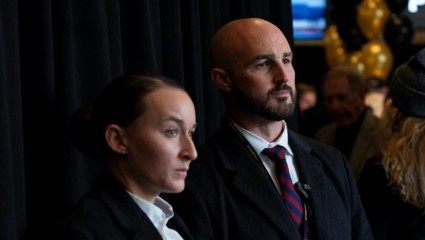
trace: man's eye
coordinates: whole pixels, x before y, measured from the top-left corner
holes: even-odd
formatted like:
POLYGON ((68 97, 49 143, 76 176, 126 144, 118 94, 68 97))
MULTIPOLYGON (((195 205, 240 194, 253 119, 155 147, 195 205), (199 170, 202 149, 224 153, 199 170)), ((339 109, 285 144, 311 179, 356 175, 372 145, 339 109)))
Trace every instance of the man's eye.
POLYGON ((266 67, 270 65, 271 64, 267 61, 262 61, 264 62, 261 62, 255 65, 256 68, 258 69, 266 67))
POLYGON ((288 64, 289 64, 293 61, 292 60, 288 58, 284 58, 286 59, 283 59, 283 63, 288 64))

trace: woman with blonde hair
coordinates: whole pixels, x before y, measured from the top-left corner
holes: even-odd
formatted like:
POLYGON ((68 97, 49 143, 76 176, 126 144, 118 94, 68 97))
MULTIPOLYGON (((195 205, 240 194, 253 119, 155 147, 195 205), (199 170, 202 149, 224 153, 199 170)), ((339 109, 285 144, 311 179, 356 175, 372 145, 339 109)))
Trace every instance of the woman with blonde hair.
POLYGON ((362 199, 374 236, 375 240, 392 239, 405 239, 414 240, 425 239, 425 48, 396 69, 389 84, 389 98, 385 107, 383 118, 383 125, 389 134, 381 154, 368 161, 363 170, 358 182, 358 186, 362 199))

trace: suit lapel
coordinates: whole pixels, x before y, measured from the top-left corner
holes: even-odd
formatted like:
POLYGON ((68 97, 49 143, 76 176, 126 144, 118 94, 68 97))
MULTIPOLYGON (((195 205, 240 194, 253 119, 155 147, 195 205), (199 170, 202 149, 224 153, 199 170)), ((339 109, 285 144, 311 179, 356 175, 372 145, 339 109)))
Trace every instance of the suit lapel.
POLYGON ((107 172, 97 187, 96 195, 101 199, 110 211, 112 216, 116 218, 116 222, 121 228, 126 230, 129 234, 134 233, 134 239, 163 239, 147 216, 137 205, 114 178, 107 172))
POLYGON ((325 193, 328 191, 326 187, 327 185, 324 180, 323 175, 324 177, 323 167, 321 161, 317 159, 311 151, 311 148, 307 145, 301 139, 291 132, 290 131, 289 140, 290 145, 295 157, 295 161, 297 165, 300 181, 304 184, 308 184, 311 188, 310 194, 311 200, 311 206, 313 218, 313 227, 320 230, 320 239, 329 239, 332 223, 327 220, 331 218, 329 214, 332 210, 329 205, 330 200, 325 193))
POLYGON ((227 172, 226 175, 233 176, 231 183, 235 189, 245 196, 245 199, 253 204, 259 213, 267 218, 281 231, 283 235, 288 237, 288 239, 299 239, 299 235, 295 226, 284 204, 284 202, 275 188, 261 162, 256 159, 254 152, 250 152, 249 148, 245 144, 229 125, 228 128, 223 129, 223 134, 218 140, 218 153, 223 165, 227 172))

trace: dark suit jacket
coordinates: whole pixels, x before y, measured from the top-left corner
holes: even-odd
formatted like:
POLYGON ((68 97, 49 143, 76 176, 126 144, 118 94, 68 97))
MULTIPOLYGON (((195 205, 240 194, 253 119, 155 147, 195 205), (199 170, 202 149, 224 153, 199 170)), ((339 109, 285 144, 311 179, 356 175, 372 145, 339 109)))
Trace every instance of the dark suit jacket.
MULTIPOLYGON (((270 181, 266 172, 262 170, 256 159, 244 144, 226 119, 214 136, 200 149, 198 159, 192 163, 188 175, 186 188, 182 193, 170 196, 169 200, 173 205, 175 210, 185 221, 195 239, 218 239, 223 240, 256 239, 269 240, 300 239, 299 234, 281 198, 270 181)), ((372 235, 357 190, 352 174, 342 153, 333 148, 289 131, 289 143, 295 155, 295 161, 298 166, 301 182, 311 185, 311 205, 314 219, 312 223, 317 235, 315 239, 329 240, 372 239, 372 235)))
MULTIPOLYGON (((105 174, 97 184, 93 192, 90 193, 81 200, 67 217, 61 221, 55 229, 52 239, 93 240, 121 240, 125 239, 154 240, 162 240, 162 237, 148 217, 138 206, 120 184, 109 174, 105 174)), ((169 227, 179 232, 184 239, 192 239, 186 227, 182 221, 178 216, 175 216, 167 222, 169 227)))
MULTIPOLYGON (((368 159, 380 152, 383 145, 384 139, 384 134, 380 127, 380 120, 375 116, 373 112, 370 108, 366 108, 366 112, 352 149, 348 161, 354 176, 357 179, 361 172, 364 165, 368 159)), ((333 145, 336 143, 334 141, 337 129, 337 125, 335 123, 331 123, 324 126, 317 131, 315 138, 319 141, 329 145, 333 145)))

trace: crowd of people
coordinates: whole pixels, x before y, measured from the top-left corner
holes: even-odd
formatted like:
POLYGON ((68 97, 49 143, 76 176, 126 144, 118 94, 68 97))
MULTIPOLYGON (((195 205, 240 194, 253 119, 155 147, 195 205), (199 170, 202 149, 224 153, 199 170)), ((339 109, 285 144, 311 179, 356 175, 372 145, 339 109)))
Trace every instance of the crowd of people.
MULTIPOLYGON (((212 38, 210 52, 211 79, 223 96, 225 110, 221 124, 214 134, 197 149, 192 140, 196 127, 196 110, 188 93, 175 81, 164 76, 135 75, 123 76, 112 81, 101 91, 93 107, 77 109, 71 120, 72 139, 77 149, 105 165, 105 170, 90 192, 80 200, 73 210, 57 224, 52 232, 54 238, 80 240, 113 239, 218 239, 222 240, 245 239, 335 240, 348 239, 425 239, 425 141, 425 50, 420 52, 396 70, 391 78, 387 102, 381 118, 376 117, 365 103, 366 86, 357 72, 349 67, 341 66, 332 69, 322 78, 321 87, 328 123, 309 136, 289 129, 285 120, 302 108, 303 87, 297 84, 293 62, 293 52, 287 38, 277 26, 261 18, 244 18, 231 21, 221 27, 212 38)), ((310 93, 317 97, 317 89, 309 88, 310 93)))

